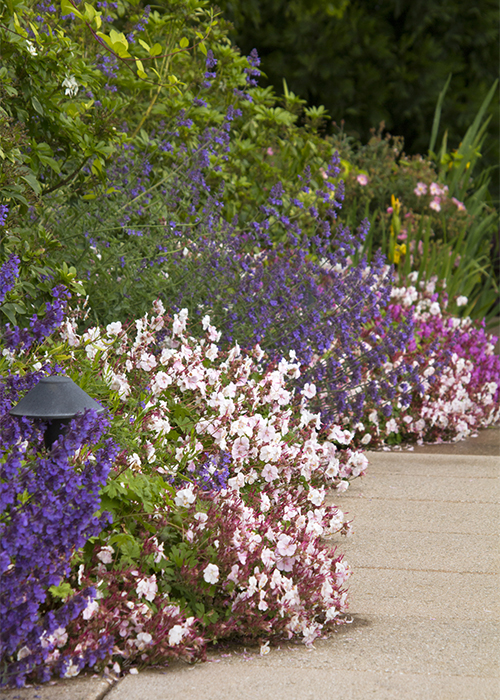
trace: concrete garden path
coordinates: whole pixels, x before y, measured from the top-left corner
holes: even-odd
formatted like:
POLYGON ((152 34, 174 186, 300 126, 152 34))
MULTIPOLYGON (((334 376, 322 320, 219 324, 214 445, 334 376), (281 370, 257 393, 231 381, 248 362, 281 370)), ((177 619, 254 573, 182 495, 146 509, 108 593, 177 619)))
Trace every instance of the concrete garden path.
POLYGON ((96 678, 79 678, 49 686, 2 693, 6 700, 40 698, 44 700, 176 700, 393 700, 500 700, 500 504, 500 429, 482 432, 481 437, 451 446, 419 448, 414 451, 369 453, 370 465, 367 475, 334 501, 354 519, 353 536, 337 540, 354 572, 350 582, 352 624, 343 626, 309 650, 300 645, 286 643, 261 658, 256 648, 232 648, 221 654, 211 654, 209 662, 191 667, 179 662, 162 671, 151 670, 127 676, 113 687, 96 678))

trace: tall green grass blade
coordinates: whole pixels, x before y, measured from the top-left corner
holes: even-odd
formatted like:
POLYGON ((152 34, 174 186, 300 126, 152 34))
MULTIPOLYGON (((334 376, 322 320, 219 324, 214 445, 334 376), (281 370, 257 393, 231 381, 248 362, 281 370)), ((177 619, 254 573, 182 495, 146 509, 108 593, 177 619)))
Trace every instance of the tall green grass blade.
POLYGON ((439 96, 436 107, 434 116, 432 129, 430 142, 429 147, 429 151, 434 152, 435 145, 439 128, 443 101, 451 80, 452 74, 450 73, 448 77, 444 87, 439 96))

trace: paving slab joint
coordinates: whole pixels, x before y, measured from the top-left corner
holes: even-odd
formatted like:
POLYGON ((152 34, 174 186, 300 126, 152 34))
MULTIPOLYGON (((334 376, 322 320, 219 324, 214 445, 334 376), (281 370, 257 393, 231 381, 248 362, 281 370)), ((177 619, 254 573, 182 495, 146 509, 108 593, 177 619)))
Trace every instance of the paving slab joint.
POLYGON ((86 696, 85 700, 101 700, 117 685, 118 681, 112 680, 106 680, 102 679, 97 688, 95 688, 86 696))

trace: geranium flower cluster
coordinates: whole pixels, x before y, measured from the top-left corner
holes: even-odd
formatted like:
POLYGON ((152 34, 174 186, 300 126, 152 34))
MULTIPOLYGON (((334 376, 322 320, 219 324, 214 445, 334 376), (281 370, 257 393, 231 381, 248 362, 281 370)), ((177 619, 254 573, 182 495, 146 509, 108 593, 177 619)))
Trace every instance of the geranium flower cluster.
MULTIPOLYGON (((420 382, 408 407, 396 401, 391 417, 386 417, 374 406, 368 407, 362 422, 358 424, 355 442, 372 447, 388 444, 454 441, 464 439, 479 429, 494 424, 500 420, 500 357, 493 352, 497 337, 485 332, 484 326, 467 318, 458 318, 447 313, 448 297, 436 279, 416 287, 417 273, 410 273, 408 285, 394 288, 392 294, 391 314, 397 319, 412 309, 415 326, 414 342, 408 346, 403 360, 419 366, 420 382)), ((466 305, 467 298, 457 298, 456 305, 466 305)), ((403 359, 401 355, 391 358, 393 363, 399 363, 403 359)))
MULTIPOLYGON (((353 434, 338 425, 322 426, 320 414, 309 408, 317 387, 307 382, 300 395, 289 383, 300 375, 300 366, 293 354, 262 371, 264 353, 258 346, 248 355, 235 344, 227 353, 219 349, 220 334, 207 315, 202 322, 206 336, 200 341, 188 334, 185 309, 169 318, 158 300, 153 311, 126 328, 117 322, 79 334, 76 315, 65 318, 59 333, 72 357, 66 368, 91 366, 115 407, 114 425, 124 425, 129 439, 125 449, 89 454, 81 446, 98 438, 96 432, 76 423, 47 459, 38 456, 37 476, 21 472, 29 493, 42 491, 39 482, 47 475, 53 480, 33 512, 37 499, 30 499, 22 515, 24 526, 16 529, 28 549, 36 542, 51 570, 44 574, 27 557, 22 572, 24 593, 31 576, 37 588, 27 630, 12 620, 5 653, 11 678, 22 684, 26 677, 76 676, 85 665, 105 664, 110 673, 133 664, 157 663, 173 657, 202 658, 208 640, 229 638, 262 639, 301 637, 307 644, 343 618, 348 598, 343 586, 350 568, 323 541, 324 536, 349 532, 349 524, 339 508, 324 505, 328 486, 344 491, 352 478, 362 475, 368 463, 362 452, 351 447, 353 434), (49 588, 68 578, 70 555, 75 554, 69 582, 71 615, 53 603, 42 621, 37 611, 49 588), (111 524, 99 535, 104 522, 93 517, 112 460, 116 464, 103 492, 108 500, 119 489, 126 507, 114 506, 117 529, 111 524), (134 481, 164 483, 151 508, 129 519, 139 504, 137 493, 127 490, 134 481), (100 536, 85 556, 78 552, 88 537, 100 536), (46 500, 55 502, 58 511, 50 519, 46 500), (61 504, 58 487, 70 482, 75 488, 67 488, 61 504), (45 548, 38 543, 46 528, 51 537, 45 548), (78 525, 78 537, 72 537, 68 516, 78 525), (32 529, 31 537, 23 537, 23 527, 32 529), (41 525, 33 529, 35 515, 41 525)), ((36 352, 32 346, 20 349, 33 362, 45 355, 43 346, 36 352)), ((12 550, 18 540, 9 529, 4 540, 12 550)), ((30 433, 22 443, 24 450, 34 441, 30 433)), ((11 564, 6 560, 5 576, 14 576, 11 564)), ((9 598, 4 607, 17 610, 9 598)))
MULTIPOLYGON (((212 493, 209 498, 194 485, 186 502, 185 494, 177 498, 185 527, 184 542, 168 556, 174 563, 167 563, 157 540, 147 533, 141 560, 136 568, 119 571, 113 567, 113 547, 101 546, 85 575, 87 584, 99 580, 98 598, 71 627, 71 638, 78 641, 81 654, 87 645, 93 647, 99 634, 112 635, 116 641, 107 671, 118 673, 124 668, 164 662, 173 658, 195 659, 204 658, 208 641, 231 639, 263 642, 298 637, 309 645, 328 628, 343 621, 347 606, 347 594, 344 585, 350 575, 350 567, 321 539, 345 527, 343 514, 333 506, 314 506, 304 491, 292 490, 284 492, 267 487, 261 492, 254 491, 244 500, 235 489, 227 489, 212 493), (174 591, 189 591, 197 600, 198 616, 191 615, 185 603, 182 610, 175 600, 174 591)), ((156 520, 158 530, 169 526, 169 513, 156 520)))
POLYGON ((202 487, 201 472, 218 473, 219 485, 237 489, 260 482, 278 487, 302 480, 307 490, 317 484, 346 489, 349 479, 363 474, 367 463, 363 454, 349 447, 353 435, 335 424, 322 431, 321 414, 310 410, 309 401, 316 396, 316 385, 306 383, 299 397, 290 384, 302 374, 293 350, 288 360, 284 358, 262 371, 263 351, 257 345, 250 354, 243 352, 237 343, 227 352, 222 352, 217 344, 222 334, 212 325, 208 314, 202 319, 206 337, 201 341, 187 334, 188 312, 184 309, 169 320, 159 299, 154 305, 154 313, 137 320, 128 330, 119 323, 108 324, 105 333, 97 327, 88 329, 81 337, 77 334, 75 321, 67 320, 61 333, 73 348, 80 346, 90 360, 95 361, 108 387, 118 394, 123 403, 123 412, 135 401, 138 387, 146 399, 139 414, 128 414, 130 421, 141 426, 141 432, 136 441, 136 452, 128 456, 128 463, 136 472, 155 464, 174 484, 197 479, 202 487), (223 472, 229 477, 220 481, 223 472))
MULTIPOLYGON (((448 186, 446 185, 442 186, 437 183, 433 182, 428 186, 423 182, 418 182, 414 190, 414 194, 419 197, 426 196, 428 193, 430 197, 429 208, 437 212, 440 212, 442 207, 442 201, 448 197, 448 186)), ((454 197, 450 199, 456 207, 458 211, 466 212, 466 208, 464 204, 454 197)))

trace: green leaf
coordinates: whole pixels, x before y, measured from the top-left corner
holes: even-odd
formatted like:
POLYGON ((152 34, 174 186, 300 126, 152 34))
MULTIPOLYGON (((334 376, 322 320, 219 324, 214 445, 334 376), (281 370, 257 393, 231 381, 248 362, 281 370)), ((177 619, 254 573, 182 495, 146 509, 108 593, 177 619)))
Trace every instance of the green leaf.
POLYGON ((181 48, 185 48, 189 46, 189 41, 186 37, 182 37, 179 42, 179 44, 181 48))
POLYGON ((40 184, 36 178, 33 173, 28 173, 28 174, 21 176, 23 180, 25 180, 30 186, 36 194, 40 194, 41 192, 41 188, 40 184))
POLYGON ((162 44, 156 43, 149 49, 150 56, 154 57, 161 54, 163 50, 163 49, 161 45, 162 44))
POLYGON ((68 582, 64 582, 56 586, 52 586, 48 589, 51 594, 54 598, 60 598, 64 600, 74 592, 71 586, 68 582))
POLYGON ((73 14, 81 19, 83 17, 81 12, 68 0, 61 0, 61 14, 66 15, 73 14))
POLYGON ((43 108, 37 97, 34 95, 31 96, 31 101, 34 108, 40 115, 44 116, 45 113, 43 108))

